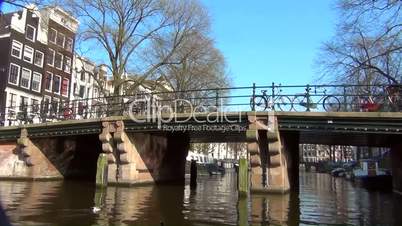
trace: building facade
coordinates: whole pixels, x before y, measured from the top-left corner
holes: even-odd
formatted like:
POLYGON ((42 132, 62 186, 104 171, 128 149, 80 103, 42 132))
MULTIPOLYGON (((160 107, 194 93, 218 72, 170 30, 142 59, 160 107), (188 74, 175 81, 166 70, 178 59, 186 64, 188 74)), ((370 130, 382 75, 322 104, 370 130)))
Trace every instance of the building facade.
POLYGON ((37 107, 42 99, 42 90, 46 45, 46 36, 41 26, 41 18, 36 8, 32 6, 31 10, 26 9, 16 12, 3 15, 1 20, 0 33, 0 88, 2 92, 0 92, 0 106, 2 110, 1 122, 6 125, 12 125, 21 117, 25 118, 29 117, 33 121, 38 110, 37 107))
POLYGON ((51 114, 60 113, 60 110, 69 99, 71 88, 72 71, 74 52, 75 37, 78 27, 79 22, 73 17, 60 8, 56 7, 49 7, 41 10, 42 17, 47 26, 47 40, 46 61, 44 69, 45 71, 42 90, 45 104, 50 103, 49 108, 49 113, 51 114))
POLYGON ((0 120, 2 125, 11 125, 18 124, 20 120, 33 122, 40 121, 39 113, 43 103, 48 103, 45 110, 52 110, 54 113, 60 106, 58 101, 68 101, 70 92, 71 81, 72 61, 74 46, 75 34, 78 27, 78 21, 58 7, 51 7, 40 10, 33 5, 28 5, 22 10, 15 12, 1 15, 0 22, 0 91, 0 120))

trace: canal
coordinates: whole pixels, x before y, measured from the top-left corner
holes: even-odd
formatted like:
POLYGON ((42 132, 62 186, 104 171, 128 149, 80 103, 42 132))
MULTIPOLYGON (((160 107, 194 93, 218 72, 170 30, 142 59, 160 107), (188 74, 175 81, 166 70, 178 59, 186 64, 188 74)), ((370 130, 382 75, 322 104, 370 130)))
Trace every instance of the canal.
POLYGON ((300 172, 300 186, 298 192, 294 191, 287 195, 254 195, 249 199, 238 202, 236 190, 236 178, 234 173, 229 173, 224 176, 198 176, 198 186, 191 190, 187 179, 186 185, 168 185, 133 187, 108 187, 105 193, 99 193, 96 197, 97 203, 102 203, 99 211, 93 211, 95 192, 93 184, 77 181, 53 182, 0 181, 0 196, 2 204, 13 225, 64 225, 69 226, 114 225, 238 225, 246 215, 251 225, 317 225, 321 224, 342 225, 402 225, 402 213, 401 209, 402 197, 390 192, 369 191, 340 178, 334 178, 326 174, 300 172))

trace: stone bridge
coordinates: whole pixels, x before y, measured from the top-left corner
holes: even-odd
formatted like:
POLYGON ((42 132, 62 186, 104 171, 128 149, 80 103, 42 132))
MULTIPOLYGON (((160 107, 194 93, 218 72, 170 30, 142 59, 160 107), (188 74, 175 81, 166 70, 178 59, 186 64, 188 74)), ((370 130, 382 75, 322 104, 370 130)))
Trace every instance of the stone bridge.
POLYGON ((263 192, 284 193, 298 185, 299 144, 322 144, 391 147, 393 180, 394 192, 402 192, 402 113, 356 112, 330 112, 326 113, 310 112, 242 112, 216 113, 177 114, 173 115, 162 115, 158 118, 139 117, 137 122, 127 117, 110 117, 99 119, 73 120, 58 122, 6 127, 0 128, 0 177, 4 179, 24 179, 37 180, 78 178, 95 180, 97 159, 100 153, 107 153, 108 167, 107 180, 109 184, 129 185, 147 183, 170 182, 184 182, 185 159, 191 142, 246 142, 251 170, 250 182, 252 192, 263 192))

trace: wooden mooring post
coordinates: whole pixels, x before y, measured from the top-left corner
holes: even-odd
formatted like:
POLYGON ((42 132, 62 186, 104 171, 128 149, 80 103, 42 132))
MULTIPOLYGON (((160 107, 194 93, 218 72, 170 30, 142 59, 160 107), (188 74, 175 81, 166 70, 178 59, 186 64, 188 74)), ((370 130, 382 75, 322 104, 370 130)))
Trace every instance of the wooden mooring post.
POLYGON ((97 163, 96 182, 96 186, 99 187, 106 187, 108 182, 108 164, 107 155, 103 153, 100 153, 98 159, 97 163))
POLYGON ((239 196, 245 197, 248 195, 249 189, 249 183, 248 168, 248 164, 247 159, 242 158, 242 159, 239 160, 238 180, 238 188, 239 196))
POLYGON ((197 167, 196 162, 195 160, 191 160, 190 169, 190 186, 191 188, 195 188, 197 185, 197 167))

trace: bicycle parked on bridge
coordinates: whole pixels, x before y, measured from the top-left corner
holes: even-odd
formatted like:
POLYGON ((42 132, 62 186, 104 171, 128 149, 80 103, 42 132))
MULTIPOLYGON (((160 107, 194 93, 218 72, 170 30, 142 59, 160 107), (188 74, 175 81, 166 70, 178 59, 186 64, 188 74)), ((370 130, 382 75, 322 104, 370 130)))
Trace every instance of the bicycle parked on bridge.
POLYGON ((360 111, 367 112, 388 111, 399 112, 402 107, 402 85, 391 85, 384 88, 383 91, 376 95, 369 91, 367 95, 357 95, 357 101, 360 111))
MULTIPOLYGON (((250 99, 250 103, 251 109, 255 110, 256 111, 275 110, 286 111, 291 111, 292 107, 292 100, 287 96, 279 94, 283 91, 279 87, 275 87, 278 89, 278 91, 276 95, 268 95, 267 92, 269 90, 261 90, 262 95, 256 95, 250 99)), ((276 93, 276 92, 273 91, 273 93, 276 93)))
POLYGON ((315 94, 311 95, 312 88, 308 86, 307 86, 305 90, 305 93, 297 95, 296 95, 292 101, 292 106, 294 111, 299 112, 309 111, 313 109, 318 109, 319 105, 319 103, 322 103, 322 106, 324 110, 328 112, 332 111, 336 112, 340 110, 341 106, 341 104, 339 100, 336 96, 326 94, 326 89, 325 89, 321 92, 317 92, 317 87, 314 87, 314 93, 315 94), (311 96, 315 96, 319 97, 318 100, 314 100, 311 96))

